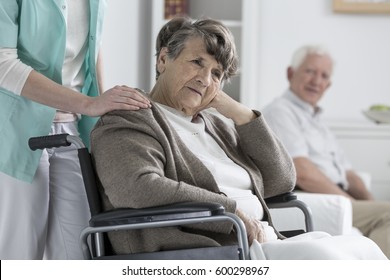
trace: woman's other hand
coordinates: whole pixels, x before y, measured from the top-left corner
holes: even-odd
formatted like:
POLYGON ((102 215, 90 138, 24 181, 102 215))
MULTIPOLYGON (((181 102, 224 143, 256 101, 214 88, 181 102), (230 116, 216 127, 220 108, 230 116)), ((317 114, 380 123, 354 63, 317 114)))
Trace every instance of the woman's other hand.
POLYGON ((265 242, 265 236, 263 227, 261 223, 258 219, 252 218, 247 215, 242 211, 239 209, 236 210, 236 215, 243 221, 246 228, 248 240, 250 246, 255 238, 259 243, 261 243, 265 242))

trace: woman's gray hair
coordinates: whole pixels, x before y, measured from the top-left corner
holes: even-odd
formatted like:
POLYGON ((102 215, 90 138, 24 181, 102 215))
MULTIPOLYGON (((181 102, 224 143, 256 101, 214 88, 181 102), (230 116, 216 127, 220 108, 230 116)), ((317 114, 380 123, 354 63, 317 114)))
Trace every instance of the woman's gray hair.
MULTIPOLYGON (((229 81, 229 79, 237 73, 238 67, 238 59, 233 35, 228 28, 219 21, 211 19, 199 19, 195 21, 188 17, 175 17, 162 27, 157 37, 156 44, 156 56, 158 57, 162 48, 167 47, 167 54, 170 59, 176 59, 184 48, 187 40, 191 38, 198 37, 202 38, 206 46, 206 50, 210 55, 214 56, 217 62, 222 65, 224 73, 223 77, 223 81, 229 81)), ((160 74, 156 67, 156 81, 160 74)))
POLYGON ((333 65, 334 63, 333 59, 328 50, 324 46, 320 45, 306 45, 301 47, 295 51, 292 57, 291 63, 290 65, 294 70, 300 67, 308 55, 315 54, 315 55, 326 56, 330 58, 332 62, 333 65))

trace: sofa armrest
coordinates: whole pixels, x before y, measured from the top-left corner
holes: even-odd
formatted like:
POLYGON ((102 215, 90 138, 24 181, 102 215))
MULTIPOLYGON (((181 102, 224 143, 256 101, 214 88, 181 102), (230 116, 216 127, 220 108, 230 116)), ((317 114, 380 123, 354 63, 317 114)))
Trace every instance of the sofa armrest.
MULTIPOLYGON (((312 211, 314 231, 324 231, 332 235, 337 235, 352 234, 352 206, 350 200, 347 198, 339 195, 325 194, 315 194, 296 191, 295 193, 298 199, 307 204, 312 211)), ((272 220, 276 229, 280 231, 287 230, 293 228, 304 228, 304 218, 302 213, 295 209, 271 209, 272 220)))

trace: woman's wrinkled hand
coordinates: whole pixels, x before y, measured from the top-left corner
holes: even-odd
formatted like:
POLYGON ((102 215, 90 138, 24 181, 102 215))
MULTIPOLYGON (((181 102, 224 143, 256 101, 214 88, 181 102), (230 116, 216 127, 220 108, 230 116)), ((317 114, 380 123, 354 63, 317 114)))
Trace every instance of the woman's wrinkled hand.
POLYGON ((247 215, 242 211, 239 209, 236 210, 236 215, 243 221, 246 228, 249 245, 251 245, 254 239, 255 240, 256 239, 259 243, 263 243, 267 240, 265 240, 265 235, 263 227, 259 219, 252 218, 247 215))
POLYGON ((149 99, 147 98, 135 89, 124 85, 120 86, 116 86, 106 91, 102 94, 96 97, 92 97, 89 99, 89 103, 86 107, 86 112, 83 114, 90 116, 100 116, 108 112, 115 110, 138 110, 142 108, 150 108, 151 106, 149 99))
POLYGON ((219 90, 213 99, 207 107, 212 107, 216 109, 219 113, 228 118, 232 119, 236 125, 242 125, 247 123, 254 119, 256 116, 251 109, 247 107, 239 102, 235 100, 222 90, 219 90))

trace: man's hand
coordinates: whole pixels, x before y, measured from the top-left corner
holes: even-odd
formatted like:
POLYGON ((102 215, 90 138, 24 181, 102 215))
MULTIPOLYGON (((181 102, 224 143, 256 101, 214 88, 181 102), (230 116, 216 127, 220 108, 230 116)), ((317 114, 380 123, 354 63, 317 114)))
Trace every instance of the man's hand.
POLYGON ((347 193, 357 200, 373 200, 373 196, 372 195, 364 184, 363 180, 354 171, 350 170, 346 171, 346 175, 349 186, 347 190, 347 193))
POLYGON ((302 190, 313 193, 334 194, 341 195, 353 199, 353 197, 343 190, 329 179, 311 160, 305 157, 297 157, 293 159, 296 170, 297 176, 297 184, 302 190))

